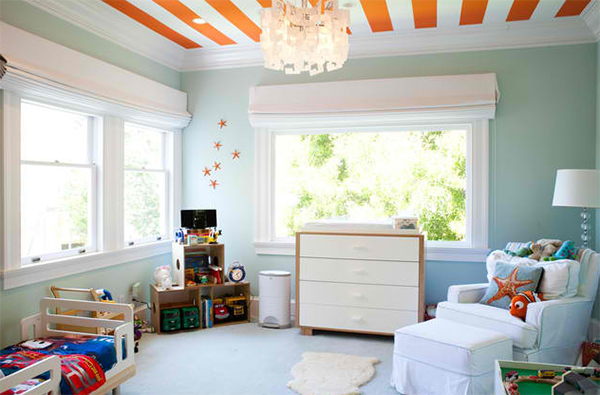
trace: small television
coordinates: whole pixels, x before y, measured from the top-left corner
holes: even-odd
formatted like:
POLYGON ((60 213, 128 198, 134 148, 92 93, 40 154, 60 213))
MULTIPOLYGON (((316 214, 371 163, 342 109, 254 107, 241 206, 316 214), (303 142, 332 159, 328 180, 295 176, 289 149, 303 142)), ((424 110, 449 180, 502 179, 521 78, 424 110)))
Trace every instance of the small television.
POLYGON ((181 210, 181 227, 191 229, 200 229, 215 228, 217 225, 217 215, 215 209, 203 210, 181 210))

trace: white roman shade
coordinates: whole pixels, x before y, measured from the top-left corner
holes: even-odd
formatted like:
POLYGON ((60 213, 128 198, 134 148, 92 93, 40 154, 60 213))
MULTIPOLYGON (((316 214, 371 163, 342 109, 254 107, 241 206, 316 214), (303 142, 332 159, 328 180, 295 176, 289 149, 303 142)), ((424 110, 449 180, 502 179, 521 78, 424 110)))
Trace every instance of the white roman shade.
POLYGON ((166 130, 179 130, 187 126, 192 117, 187 110, 187 94, 183 92, 60 45, 5 23, 0 22, 0 36, 3 56, 8 60, 7 73, 0 82, 0 88, 19 93, 22 98, 33 97, 66 106, 75 106, 79 109, 88 109, 91 114, 115 115, 130 121, 153 126, 166 130))
POLYGON ((317 125, 325 120, 328 125, 335 125, 337 119, 341 125, 351 121, 359 124, 368 122, 375 117, 392 122, 431 121, 446 119, 493 119, 499 95, 496 77, 493 73, 483 74, 363 80, 252 87, 250 92, 249 115, 251 124, 255 127, 293 127, 306 124, 317 125))

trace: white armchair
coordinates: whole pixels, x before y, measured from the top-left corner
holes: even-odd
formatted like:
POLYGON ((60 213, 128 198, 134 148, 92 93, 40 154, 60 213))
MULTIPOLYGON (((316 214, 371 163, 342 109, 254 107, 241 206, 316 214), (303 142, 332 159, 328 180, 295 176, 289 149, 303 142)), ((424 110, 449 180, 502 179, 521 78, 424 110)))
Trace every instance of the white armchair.
POLYGON ((579 289, 576 297, 529 304, 525 321, 510 315, 508 310, 478 303, 488 287, 488 283, 451 286, 448 291, 448 301, 438 304, 437 317, 463 323, 504 333, 513 339, 513 356, 515 360, 550 363, 575 364, 582 342, 586 340, 593 306, 596 296, 600 274, 598 254, 588 248, 581 253, 579 259, 581 263, 579 289))

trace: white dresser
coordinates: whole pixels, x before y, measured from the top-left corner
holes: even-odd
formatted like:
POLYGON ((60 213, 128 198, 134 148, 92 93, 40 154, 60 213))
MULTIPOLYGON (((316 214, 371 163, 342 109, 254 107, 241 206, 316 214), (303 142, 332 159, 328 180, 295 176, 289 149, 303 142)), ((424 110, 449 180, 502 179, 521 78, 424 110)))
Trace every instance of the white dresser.
POLYGON ((311 335, 313 329, 393 335, 396 329, 422 321, 424 312, 424 236, 389 233, 357 233, 314 231, 296 233, 296 325, 300 327, 302 334, 311 335))

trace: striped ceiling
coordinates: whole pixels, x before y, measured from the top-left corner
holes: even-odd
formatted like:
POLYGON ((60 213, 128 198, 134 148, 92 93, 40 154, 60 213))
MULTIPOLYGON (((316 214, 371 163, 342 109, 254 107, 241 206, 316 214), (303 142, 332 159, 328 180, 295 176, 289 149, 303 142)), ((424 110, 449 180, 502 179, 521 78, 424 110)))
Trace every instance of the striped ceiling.
MULTIPOLYGON (((385 32, 402 32, 416 29, 443 28, 480 25, 485 26, 496 26, 518 21, 548 22, 562 18, 580 16, 592 0, 339 0, 340 6, 349 9, 351 14, 351 30, 353 38, 374 35, 385 32)), ((88 0, 102 2, 154 32, 186 49, 207 48, 259 42, 260 30, 260 9, 271 6, 271 0, 88 0), (192 21, 197 18, 205 19, 206 24, 197 24, 192 21)), ((314 6, 318 0, 310 0, 314 6)))

